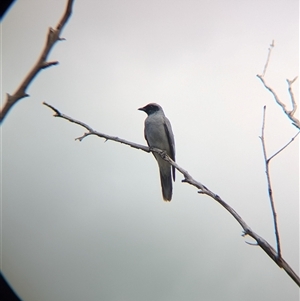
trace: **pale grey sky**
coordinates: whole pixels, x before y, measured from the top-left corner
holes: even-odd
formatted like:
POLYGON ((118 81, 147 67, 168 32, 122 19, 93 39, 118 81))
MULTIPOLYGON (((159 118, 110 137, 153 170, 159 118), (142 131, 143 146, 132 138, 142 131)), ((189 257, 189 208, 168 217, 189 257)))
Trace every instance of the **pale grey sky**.
MULTIPOLYGON (((63 33, 65 41, 56 45, 50 56, 50 60, 59 60, 59 65, 43 71, 31 85, 28 91, 30 98, 24 99, 13 108, 2 126, 2 210, 1 271, 24 301, 106 300, 119 301, 244 300, 299 300, 299 287, 259 248, 245 244, 251 239, 241 237, 242 229, 228 213, 212 199, 198 194, 195 188, 181 183, 182 177, 177 173, 172 203, 162 202, 157 165, 152 155, 112 142, 90 137, 81 142, 73 140, 85 132, 80 127, 63 120, 53 118, 50 110, 40 103, 46 101, 65 113, 88 124, 98 131, 145 144, 143 133, 145 114, 136 109, 150 102, 159 102, 172 124, 176 144, 177 162, 196 179, 218 194, 234 208, 254 230, 275 246, 274 236, 260 140, 263 105, 267 105, 266 133, 267 151, 270 156, 291 139, 296 131, 255 75, 261 73, 266 60, 268 47, 273 38, 275 43, 266 77, 267 82, 277 91, 282 100, 289 104, 286 81, 298 75, 298 37, 299 13, 297 0, 223 1, 219 0, 89 1, 76 0, 74 6, 74 12, 63 33)), ((2 22, 2 97, 14 91, 37 58, 44 44, 47 28, 56 25, 65 8, 66 0, 18 0, 2 22)), ((299 139, 271 163, 271 174, 279 222, 283 257, 299 274, 299 139)), ((298 101, 298 83, 293 88, 298 101)))

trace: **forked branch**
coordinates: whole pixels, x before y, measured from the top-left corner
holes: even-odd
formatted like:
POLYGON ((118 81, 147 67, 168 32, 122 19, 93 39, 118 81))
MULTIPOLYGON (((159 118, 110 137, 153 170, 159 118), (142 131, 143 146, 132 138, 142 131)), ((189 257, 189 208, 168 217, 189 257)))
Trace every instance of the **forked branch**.
POLYGON ((95 131, 88 125, 80 121, 74 119, 62 113, 58 110, 52 106, 44 102, 42 103, 54 111, 54 117, 58 117, 64 119, 81 126, 85 128, 88 132, 83 134, 82 136, 75 139, 81 141, 86 137, 91 135, 95 135, 102 138, 125 144, 134 148, 142 150, 146 152, 155 152, 159 154, 164 160, 168 162, 176 168, 185 178, 181 182, 187 183, 199 189, 198 193, 206 195, 212 198, 216 201, 230 213, 241 226, 243 229, 243 236, 249 235, 251 237, 256 241, 257 245, 261 247, 269 256, 279 267, 284 269, 288 275, 292 278, 297 285, 300 286, 300 278, 282 257, 278 258, 277 253, 273 247, 264 239, 257 234, 252 230, 235 210, 224 201, 221 197, 214 193, 201 183, 197 181, 185 170, 181 167, 168 156, 165 151, 158 149, 154 148, 150 148, 146 146, 138 144, 116 137, 111 136, 95 131))
POLYGON ((264 137, 265 124, 266 106, 264 106, 263 117, 262 129, 262 133, 260 137, 262 144, 264 158, 265 164, 265 171, 267 179, 268 191, 269 198, 272 212, 274 225, 275 233, 277 248, 277 260, 280 261, 281 259, 281 250, 279 232, 278 226, 277 217, 274 200, 273 197, 272 189, 270 177, 270 171, 269 167, 270 159, 272 159, 272 157, 268 159, 267 156, 266 148, 265 143, 265 135, 264 137))
POLYGON ((29 96, 26 91, 33 80, 37 75, 40 71, 54 65, 58 65, 58 61, 47 61, 48 56, 50 53, 55 43, 60 40, 63 40, 60 35, 64 27, 71 15, 72 11, 72 7, 74 0, 68 0, 65 12, 55 28, 49 28, 49 29, 44 48, 42 51, 40 56, 35 64, 21 83, 17 90, 11 95, 7 93, 5 103, 1 110, 0 115, 0 125, 8 113, 15 104, 20 100, 24 98, 29 96))
POLYGON ((292 80, 287 79, 288 87, 288 89, 291 101, 292 109, 290 110, 287 109, 285 104, 281 101, 277 94, 266 82, 264 78, 266 73, 270 58, 272 49, 274 48, 274 39, 271 44, 268 53, 267 61, 266 61, 263 72, 260 76, 259 73, 257 76, 261 81, 266 89, 270 91, 274 98, 276 102, 281 108, 286 116, 291 120, 293 125, 300 129, 300 121, 295 117, 295 113, 297 109, 297 104, 295 100, 292 88, 292 84, 299 78, 297 76, 292 80))
MULTIPOLYGON (((265 167, 266 179, 267 177, 268 192, 273 218, 274 227, 276 243, 277 247, 277 251, 275 259, 274 259, 280 267, 280 262, 284 262, 282 260, 280 240, 278 225, 277 216, 272 190, 270 175, 270 161, 281 152, 289 145, 290 145, 299 134, 299 130, 296 134, 289 142, 268 158, 266 149, 265 138, 264 134, 265 130, 266 106, 264 106, 263 115, 262 129, 262 133, 260 137, 262 145, 265 167)), ((288 89, 291 101, 292 106, 292 110, 287 110, 285 105, 280 99, 276 93, 271 87, 267 85, 264 79, 267 69, 270 60, 271 52, 274 46, 274 42, 273 40, 268 52, 268 56, 265 64, 264 69, 262 74, 257 76, 261 81, 266 89, 270 91, 274 98, 276 102, 282 109, 286 116, 291 120, 293 125, 300 129, 300 124, 298 119, 294 116, 297 109, 297 104, 295 100, 292 88, 292 84, 297 80, 297 76, 292 80, 287 80, 288 85, 288 89)))

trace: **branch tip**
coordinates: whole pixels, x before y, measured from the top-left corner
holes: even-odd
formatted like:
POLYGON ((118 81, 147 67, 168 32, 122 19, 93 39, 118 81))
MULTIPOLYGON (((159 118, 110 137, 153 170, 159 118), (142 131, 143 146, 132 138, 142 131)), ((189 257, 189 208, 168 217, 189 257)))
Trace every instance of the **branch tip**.
POLYGON ((57 61, 51 61, 49 62, 43 62, 41 66, 41 69, 45 69, 52 66, 57 65, 60 63, 57 61))
POLYGON ((287 79, 286 80, 290 86, 291 85, 298 79, 298 76, 295 77, 295 78, 291 80, 287 79))
POLYGON ((256 242, 257 243, 253 243, 245 241, 246 244, 253 246, 257 246, 260 245, 256 242))

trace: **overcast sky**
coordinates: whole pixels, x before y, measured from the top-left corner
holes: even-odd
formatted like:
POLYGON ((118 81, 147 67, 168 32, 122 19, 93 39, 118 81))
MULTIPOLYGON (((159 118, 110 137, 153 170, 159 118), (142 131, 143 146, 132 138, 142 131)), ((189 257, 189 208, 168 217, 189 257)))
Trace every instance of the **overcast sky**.
MULTIPOLYGON (((73 13, 62 35, 66 40, 55 45, 49 60, 59 60, 59 65, 42 71, 27 90, 31 97, 21 100, 11 111, 2 125, 2 172, 1 269, 8 281, 24 301, 106 300, 117 301, 183 301, 281 300, 298 301, 299 287, 260 248, 246 244, 251 239, 242 237, 242 228, 221 206, 207 196, 199 195, 194 187, 181 183, 182 176, 177 173, 172 202, 162 202, 157 164, 152 155, 120 144, 91 136, 80 142, 73 140, 84 133, 83 129, 64 120, 52 117, 52 111, 41 104, 44 100, 64 113, 88 124, 98 131, 145 145, 143 134, 145 114, 136 109, 150 102, 159 102, 170 120, 175 137, 177 162, 195 178, 219 195, 239 213, 250 227, 275 247, 275 242, 260 140, 263 106, 267 105, 266 128, 267 151, 270 156, 289 141, 297 132, 255 75, 263 72, 270 42, 276 40, 265 79, 277 92, 282 101, 290 105, 286 81, 298 75, 298 57, 299 13, 297 0, 227 0, 142 0, 112 0, 106 1, 76 0, 73 13)), ((2 21, 2 99, 8 93, 13 93, 38 57, 44 44, 48 27, 56 25, 65 8, 66 0, 18 0, 2 21)), ((299 275, 299 138, 271 162, 271 176, 278 217, 283 256, 299 275)), ((298 101, 298 82, 293 91, 298 101)))

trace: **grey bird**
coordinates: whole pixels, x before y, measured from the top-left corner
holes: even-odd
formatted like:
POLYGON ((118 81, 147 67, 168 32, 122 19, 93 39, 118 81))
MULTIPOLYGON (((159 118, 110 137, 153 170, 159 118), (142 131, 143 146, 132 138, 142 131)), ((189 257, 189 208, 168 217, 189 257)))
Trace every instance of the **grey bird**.
MULTIPOLYGON (((155 103, 151 103, 138 109, 147 113, 147 117, 145 121, 144 135, 149 147, 156 148, 166 151, 169 157, 175 162, 175 146, 174 137, 171 126, 170 122, 165 115, 161 106, 155 103)), ((171 201, 172 195, 172 181, 171 170, 172 168, 173 179, 175 182, 175 167, 170 165, 167 161, 163 160, 159 154, 153 153, 158 163, 160 174, 162 193, 164 201, 171 201)))

